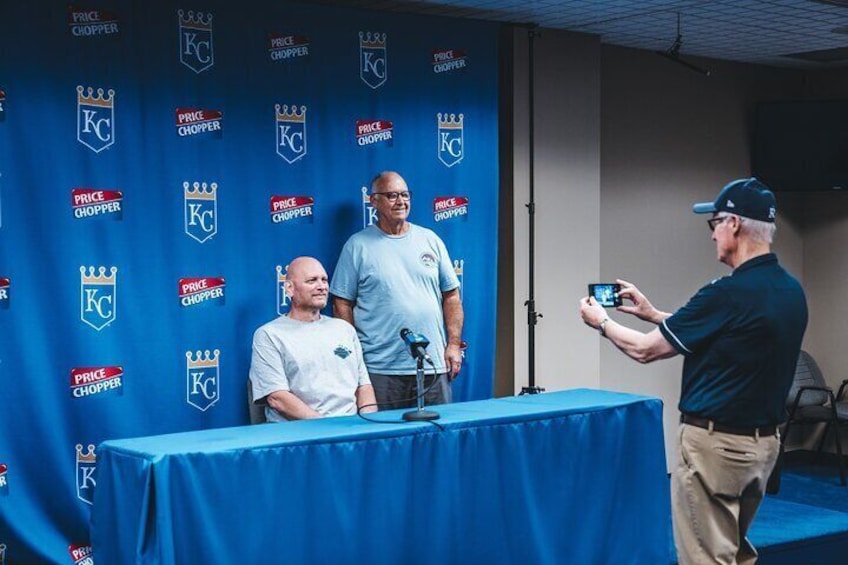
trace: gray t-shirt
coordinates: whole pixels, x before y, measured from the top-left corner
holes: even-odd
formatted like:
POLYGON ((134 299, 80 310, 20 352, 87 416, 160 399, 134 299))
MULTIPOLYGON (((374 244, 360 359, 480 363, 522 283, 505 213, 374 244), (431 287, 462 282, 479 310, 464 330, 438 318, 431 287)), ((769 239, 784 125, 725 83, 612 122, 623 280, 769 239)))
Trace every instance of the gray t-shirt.
POLYGON ((441 239, 431 230, 410 224, 408 231, 400 236, 387 235, 374 224, 350 237, 343 248, 333 275, 330 290, 333 295, 354 302, 354 321, 362 346, 368 371, 376 374, 397 375, 411 375, 416 373, 416 364, 403 340, 399 336, 401 329, 406 328, 423 335, 432 342, 428 351, 439 373, 446 372, 444 353, 446 342, 441 294, 459 287, 459 281, 445 246, 441 239))
MULTIPOLYGON (((355 414, 357 409, 355 393, 357 388, 370 382, 363 360, 362 350, 354 328, 345 321, 322 316, 315 322, 300 322, 284 315, 258 328, 254 334, 250 375, 255 403, 266 404, 266 396, 277 391, 289 391, 311 408, 325 416, 338 416, 355 414)), ((265 410, 268 421, 286 421, 280 413, 267 406, 265 410)))

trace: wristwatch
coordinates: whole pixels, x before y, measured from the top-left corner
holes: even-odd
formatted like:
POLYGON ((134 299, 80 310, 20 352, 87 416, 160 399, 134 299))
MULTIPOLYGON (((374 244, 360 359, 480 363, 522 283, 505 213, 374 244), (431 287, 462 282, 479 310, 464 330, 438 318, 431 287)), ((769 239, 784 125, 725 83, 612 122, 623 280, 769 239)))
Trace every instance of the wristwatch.
POLYGON ((605 318, 605 319, 601 321, 598 327, 598 330, 601 336, 604 337, 606 336, 605 326, 610 320, 609 316, 605 318))

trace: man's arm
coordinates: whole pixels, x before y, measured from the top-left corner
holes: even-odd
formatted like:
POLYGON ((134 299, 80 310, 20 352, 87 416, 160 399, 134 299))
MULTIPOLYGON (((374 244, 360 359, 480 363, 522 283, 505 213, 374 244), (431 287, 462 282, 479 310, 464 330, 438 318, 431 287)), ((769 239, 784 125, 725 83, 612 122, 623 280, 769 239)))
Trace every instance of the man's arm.
POLYGON ((354 324, 353 310, 355 303, 352 301, 333 295, 332 299, 333 303, 333 313, 334 317, 344 320, 353 326, 354 324))
POLYGON ((461 337, 464 318, 464 313, 458 288, 442 293, 442 304, 443 314, 447 336, 447 345, 445 351, 445 360, 448 366, 449 378, 454 379, 461 369, 462 358, 461 345, 461 337))
POLYGON ((362 413, 369 413, 377 411, 376 400, 373 387, 371 384, 365 384, 358 387, 355 392, 357 406, 362 413))
POLYGON ((646 333, 629 328, 611 319, 603 308, 597 303, 593 297, 588 297, 580 300, 580 311, 583 321, 592 328, 599 329, 603 323, 605 336, 627 356, 641 363, 648 363, 658 360, 672 357, 679 352, 667 341, 658 328, 646 333))
POLYGON ((321 414, 307 406, 302 400, 289 391, 275 391, 267 396, 266 400, 269 406, 290 420, 321 418, 321 414))
POLYGON ((667 341, 658 328, 647 333, 643 333, 620 324, 608 317, 605 327, 605 336, 617 347, 629 357, 643 364, 649 363, 656 360, 669 358, 678 354, 677 350, 667 341))

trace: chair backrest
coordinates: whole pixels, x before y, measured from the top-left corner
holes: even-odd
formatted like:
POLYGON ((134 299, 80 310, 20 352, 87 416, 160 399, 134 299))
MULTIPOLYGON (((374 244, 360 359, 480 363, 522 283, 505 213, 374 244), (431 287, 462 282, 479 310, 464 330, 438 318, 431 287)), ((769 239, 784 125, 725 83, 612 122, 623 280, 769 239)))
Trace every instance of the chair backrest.
MULTIPOLYGON (((826 387, 827 385, 821 371, 814 358, 807 352, 802 350, 799 356, 792 385, 789 392, 786 403, 787 409, 791 408, 799 389, 804 386, 813 386, 826 387)), ((807 391, 802 395, 799 406, 807 406, 822 405, 826 403, 828 399, 828 395, 824 392, 820 391, 807 391)))
POLYGON ((266 423, 266 419, 264 406, 256 404, 254 402, 252 386, 252 382, 248 377, 247 382, 247 395, 249 411, 250 423, 255 424, 266 423))

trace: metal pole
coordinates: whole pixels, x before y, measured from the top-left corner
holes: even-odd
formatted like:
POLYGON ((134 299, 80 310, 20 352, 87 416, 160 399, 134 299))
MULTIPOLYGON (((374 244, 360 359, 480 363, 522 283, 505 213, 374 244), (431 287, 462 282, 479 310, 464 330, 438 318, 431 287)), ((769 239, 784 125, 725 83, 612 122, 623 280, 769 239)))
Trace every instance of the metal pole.
POLYGON ((544 391, 544 389, 535 385, 535 327, 542 314, 535 311, 535 186, 535 153, 534 149, 535 133, 535 59, 534 48, 535 38, 539 35, 534 24, 528 32, 529 76, 529 170, 529 201, 526 205, 529 215, 529 261, 528 265, 529 275, 529 297, 525 304, 528 310, 527 316, 528 330, 528 385, 522 388, 521 394, 536 394, 544 391))

